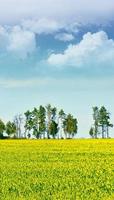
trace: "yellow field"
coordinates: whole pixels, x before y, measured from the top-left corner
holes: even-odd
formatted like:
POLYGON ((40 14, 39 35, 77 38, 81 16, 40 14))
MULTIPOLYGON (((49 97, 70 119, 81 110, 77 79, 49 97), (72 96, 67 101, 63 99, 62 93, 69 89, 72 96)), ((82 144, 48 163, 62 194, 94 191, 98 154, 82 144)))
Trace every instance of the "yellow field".
POLYGON ((96 140, 3 140, 0 141, 0 200, 57 200, 114 200, 114 140, 111 139, 107 140, 101 140, 96 140))

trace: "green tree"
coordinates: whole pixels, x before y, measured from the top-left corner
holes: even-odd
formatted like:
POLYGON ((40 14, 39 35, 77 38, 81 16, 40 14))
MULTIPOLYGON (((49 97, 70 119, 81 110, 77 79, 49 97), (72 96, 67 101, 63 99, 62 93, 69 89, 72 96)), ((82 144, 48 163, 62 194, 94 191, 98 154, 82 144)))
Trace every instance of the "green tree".
POLYGON ((32 112, 32 120, 33 124, 31 128, 33 128, 33 135, 34 135, 38 138, 40 138, 40 133, 39 126, 40 122, 39 115, 39 109, 35 108, 34 109, 32 112))
MULTIPOLYGON (((73 118, 74 117, 70 115, 71 117, 71 122, 70 120, 68 115, 67 117, 69 118, 67 119, 65 114, 63 110, 60 110, 59 113, 59 118, 57 118, 57 109, 56 107, 52 107, 49 103, 46 107, 43 107, 41 104, 38 109, 36 108, 35 107, 32 112, 28 111, 25 113, 26 120, 25 123, 25 130, 32 131, 34 136, 35 135, 38 138, 45 138, 45 134, 47 131, 47 138, 50 138, 50 136, 54 138, 57 136, 57 133, 59 129, 58 127, 59 123, 59 119, 61 121, 61 125, 62 129, 67 131, 67 134, 69 134, 69 136, 74 137, 77 132, 77 119, 73 118), (64 123, 68 121, 68 123, 66 123, 64 123), (71 128, 70 125, 70 124, 68 124, 71 123, 71 128), (70 127, 70 131, 69 128, 69 126, 70 127)), ((61 137, 62 139, 62 134, 61 137)))
POLYGON ((68 114, 65 120, 64 121, 64 130, 66 135, 66 139, 68 137, 69 138, 74 137, 74 136, 77 132, 78 126, 77 125, 78 123, 76 118, 75 120, 71 114, 68 114))
POLYGON ((99 111, 99 125, 101 126, 102 132, 102 138, 105 138, 105 134, 106 128, 108 117, 106 108, 103 106, 102 106, 99 111))
POLYGON ((4 122, 0 119, 0 138, 3 138, 3 134, 5 130, 5 126, 4 122))
POLYGON ((99 117, 99 123, 102 129, 102 138, 106 137, 109 138, 109 127, 113 127, 113 125, 110 121, 110 114, 104 106, 103 105, 100 109, 99 114, 100 112, 99 117))
POLYGON ((92 126, 89 131, 89 134, 93 139, 95 135, 94 134, 94 128, 92 126))
POLYGON ((38 140, 40 138, 40 134, 39 130, 35 127, 33 127, 33 134, 38 140))
POLYGON ((72 121, 73 121, 72 124, 73 122, 72 127, 72 138, 77 134, 78 126, 78 122, 76 118, 73 118, 72 121))
POLYGON ((49 130, 49 134, 55 139, 56 136, 58 131, 58 125, 53 119, 50 124, 49 130))
POLYGON ((50 104, 49 103, 46 107, 47 121, 47 138, 49 138, 49 132, 52 118, 52 108, 50 104))
POLYGON ((56 123, 55 121, 56 119, 57 110, 56 107, 52 107, 49 103, 46 107, 47 123, 47 138, 50 138, 50 134, 51 126, 53 125, 53 121, 56 123))
POLYGON ((42 134, 44 139, 45 138, 46 124, 46 112, 45 108, 41 105, 40 104, 39 111, 39 132, 41 136, 42 134))
POLYGON ((65 127, 64 126, 64 122, 66 115, 64 111, 63 110, 62 108, 59 112, 58 117, 59 115, 59 123, 60 129, 59 127, 60 136, 58 137, 63 138, 63 134, 65 127))
POLYGON ((33 113, 28 110, 24 113, 25 117, 25 127, 24 125, 25 129, 25 133, 24 136, 26 139, 27 135, 30 137, 30 132, 33 127, 33 126, 32 114, 33 113))
POLYGON ((9 136, 13 135, 15 138, 16 134, 16 126, 14 122, 9 122, 11 121, 7 122, 6 127, 6 132, 8 135, 9 136))
POLYGON ((30 112, 31 111, 27 111, 25 114, 26 118, 25 129, 28 130, 28 134, 31 130, 33 134, 33 135, 37 137, 35 138, 41 138, 42 134, 45 138, 46 122, 46 111, 45 109, 41 104, 38 109, 36 108, 32 109, 34 110, 30 112))
POLYGON ((108 121, 107 120, 106 129, 106 134, 107 138, 110 138, 109 133, 109 128, 111 127, 112 129, 113 125, 113 124, 108 121))
POLYGON ((51 120, 55 120, 56 118, 57 108, 55 107, 53 107, 51 111, 51 120))

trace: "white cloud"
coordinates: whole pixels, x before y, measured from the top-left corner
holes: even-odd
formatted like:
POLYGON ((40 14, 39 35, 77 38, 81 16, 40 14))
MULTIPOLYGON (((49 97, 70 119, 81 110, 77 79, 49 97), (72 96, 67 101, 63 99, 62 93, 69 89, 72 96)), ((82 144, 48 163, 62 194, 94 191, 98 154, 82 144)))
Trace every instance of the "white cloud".
POLYGON ((0 28, 0 52, 1 54, 5 53, 9 53, 16 56, 20 58, 25 58, 28 56, 26 55, 32 54, 35 50, 36 47, 35 34, 29 31, 25 30, 24 30, 19 26, 14 26, 13 28, 9 28, 9 29, 1 27, 0 28))
POLYGON ((34 52, 36 48, 36 40, 35 38, 36 34, 52 34, 56 35, 55 38, 62 41, 70 41, 74 39, 74 35, 73 37, 72 33, 62 33, 63 29, 70 32, 76 32, 76 28, 75 24, 72 24, 72 26, 70 26, 67 24, 56 21, 58 20, 54 20, 47 18, 41 18, 43 19, 35 20, 23 20, 23 21, 20 25, 10 26, 0 26, 0 54, 9 53, 14 56, 16 56, 22 59, 26 58, 26 57, 34 52))
POLYGON ((75 21, 75 20, 71 22, 67 21, 66 22, 61 20, 61 21, 56 19, 46 18, 42 18, 38 19, 30 19, 26 20, 28 19, 22 21, 21 26, 22 26, 24 30, 28 30, 33 32, 37 34, 52 34, 59 33, 56 35, 57 39, 63 38, 63 40, 72 40, 73 38, 72 32, 73 33, 77 34, 75 33, 79 32, 80 27, 81 29, 82 24, 75 21), (65 32, 62 31, 64 30, 65 32))
POLYGON ((71 66, 75 67, 96 66, 102 66, 100 65, 109 66, 114 66, 114 59, 113 61, 114 55, 114 42, 112 39, 108 39, 108 38, 107 34, 103 31, 101 31, 93 34, 89 32, 83 36, 83 39, 78 44, 74 45, 69 45, 67 49, 62 53, 58 54, 52 53, 49 57, 47 61, 50 65, 61 66, 71 66))
POLYGON ((74 40, 74 36, 72 34, 64 33, 60 33, 56 35, 55 34, 55 39, 66 42, 66 41, 70 41, 74 40))
POLYGON ((25 30, 29 30, 35 33, 40 34, 45 34, 43 33, 48 34, 54 33, 56 32, 62 28, 63 28, 64 25, 55 20, 46 18, 41 18, 43 19, 35 20, 23 20, 22 25, 25 30))
POLYGON ((9 46, 7 47, 8 51, 9 51, 14 54, 22 58, 26 58, 27 56, 28 55, 33 53, 35 49, 36 46, 35 37, 34 33, 30 32, 31 31, 26 31, 22 29, 18 26, 14 27, 9 35, 9 46))
POLYGON ((102 21, 102 19, 110 19, 114 12, 114 1, 112 0, 109 1, 105 0, 54 0, 6 0, 0 0, 0 23, 17 23, 21 21, 22 19, 33 18, 47 18, 58 19, 61 21, 67 21, 73 18, 77 19, 77 21, 81 21, 82 22, 94 20, 98 22, 102 21), (98 17, 100 19, 97 21, 98 17))

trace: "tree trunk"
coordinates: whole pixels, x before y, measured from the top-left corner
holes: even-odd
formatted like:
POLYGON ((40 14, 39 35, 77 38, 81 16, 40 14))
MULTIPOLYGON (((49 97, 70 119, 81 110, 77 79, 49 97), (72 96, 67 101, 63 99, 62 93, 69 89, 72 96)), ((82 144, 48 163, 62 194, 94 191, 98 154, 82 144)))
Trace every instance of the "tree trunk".
POLYGON ((98 136, 98 126, 99 125, 95 124, 95 138, 99 137, 98 136))
POLYGON ((104 138, 104 125, 102 125, 102 138, 104 138))
POLYGON ((109 138, 109 129, 108 124, 106 130, 107 128, 107 138, 109 138))
POLYGON ((43 139, 45 139, 45 132, 43 132, 43 139))

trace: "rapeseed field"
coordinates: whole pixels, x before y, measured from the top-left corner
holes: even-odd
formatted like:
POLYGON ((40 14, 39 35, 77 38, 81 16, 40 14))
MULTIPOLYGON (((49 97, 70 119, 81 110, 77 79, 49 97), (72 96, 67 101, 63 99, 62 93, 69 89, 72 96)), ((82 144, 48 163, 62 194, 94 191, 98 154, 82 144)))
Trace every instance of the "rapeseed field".
POLYGON ((0 143, 0 200, 114 200, 114 139, 79 139, 75 140, 1 140, 0 143))

